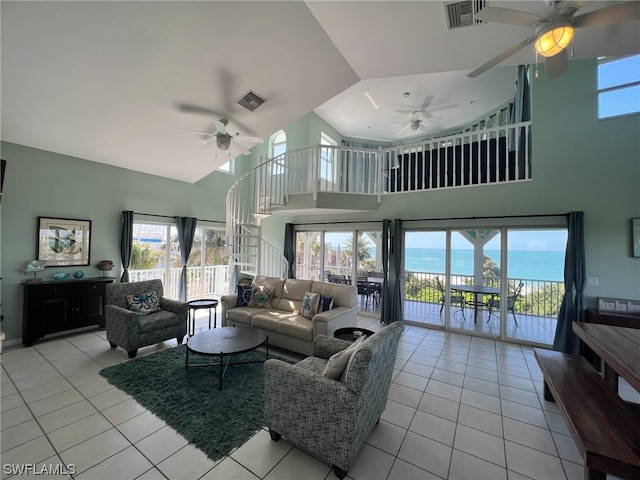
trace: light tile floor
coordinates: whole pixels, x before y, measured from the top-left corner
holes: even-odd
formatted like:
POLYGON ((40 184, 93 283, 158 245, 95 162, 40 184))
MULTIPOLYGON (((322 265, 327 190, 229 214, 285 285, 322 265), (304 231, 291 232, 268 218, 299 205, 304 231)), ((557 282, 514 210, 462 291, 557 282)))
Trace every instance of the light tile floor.
MULTIPOLYGON (((400 344, 386 410, 350 469, 347 477, 354 480, 461 479, 582 479, 581 458, 556 406, 542 400, 542 377, 529 347, 412 326, 406 329, 400 344)), ((330 466, 282 440, 274 443, 264 429, 219 462, 214 462, 123 392, 110 385, 97 373, 104 367, 128 360, 123 349, 110 350, 102 330, 42 340, 31 348, 8 347, 1 356, 1 435, 2 479, 51 478, 102 479, 226 479, 336 479, 330 466), (41 474, 62 466, 73 467, 72 475, 41 474), (29 468, 27 476, 11 473, 17 467, 29 468)), ((375 319, 359 318, 358 326, 375 330, 381 328, 375 319)), ((141 356, 176 345, 173 341, 140 350, 141 356)), ((206 325, 202 317, 199 330, 206 325)))

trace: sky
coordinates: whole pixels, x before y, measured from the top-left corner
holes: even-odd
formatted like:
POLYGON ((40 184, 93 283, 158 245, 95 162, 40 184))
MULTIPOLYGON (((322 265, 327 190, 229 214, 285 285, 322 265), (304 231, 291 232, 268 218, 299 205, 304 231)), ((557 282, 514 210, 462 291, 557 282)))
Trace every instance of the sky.
MULTIPOLYGON (((540 250, 553 251, 565 251, 567 234, 565 229, 560 229, 556 230, 510 230, 508 236, 508 250, 538 251, 540 250)), ((405 237, 405 248, 445 248, 445 232, 408 232, 405 237)), ((461 234, 454 232, 452 235, 452 249, 473 249, 473 247, 461 234)), ((484 249, 491 250, 500 250, 500 235, 498 235, 487 243, 484 249)))
MULTIPOLYGON (((556 229, 552 230, 509 230, 508 249, 513 250, 536 251, 542 250, 551 251, 565 251, 567 236, 566 229, 556 229)), ((436 232, 407 232, 405 236, 405 248, 432 248, 445 249, 446 236, 444 230, 436 232)), ((335 247, 339 243, 346 243, 351 237, 351 232, 326 232, 326 241, 335 247)), ((452 236, 452 249, 473 249, 473 247, 460 233, 454 232, 452 236)), ((488 242, 484 249, 491 250, 500 250, 500 236, 499 234, 488 242)))

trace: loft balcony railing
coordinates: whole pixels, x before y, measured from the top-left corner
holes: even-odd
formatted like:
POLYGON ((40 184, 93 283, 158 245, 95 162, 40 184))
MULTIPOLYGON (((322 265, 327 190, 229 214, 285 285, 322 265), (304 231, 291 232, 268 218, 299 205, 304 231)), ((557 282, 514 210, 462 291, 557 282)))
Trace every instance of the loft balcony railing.
POLYGON ((262 158, 260 164, 237 183, 237 194, 230 197, 231 213, 237 213, 239 220, 248 222, 252 213, 269 214, 273 206, 286 204, 289 195, 325 192, 381 196, 392 193, 525 181, 531 179, 530 138, 531 122, 523 122, 437 138, 406 145, 374 149, 340 146, 318 145, 290 151, 271 159, 262 158), (243 200, 248 192, 259 192, 252 198, 255 204, 250 214, 238 208, 238 201, 246 206, 243 200))
POLYGON ((231 265, 255 274, 278 275, 287 267, 283 256, 270 254, 268 263, 263 252, 271 247, 262 243, 260 231, 261 219, 279 209, 285 209, 292 196, 306 194, 317 200, 320 193, 338 193, 376 196, 379 203, 384 195, 421 191, 529 181, 532 175, 531 160, 531 121, 476 130, 422 141, 413 144, 374 149, 346 146, 320 145, 289 151, 274 158, 261 158, 259 165, 240 177, 227 194, 226 209, 227 246, 231 259, 231 265))

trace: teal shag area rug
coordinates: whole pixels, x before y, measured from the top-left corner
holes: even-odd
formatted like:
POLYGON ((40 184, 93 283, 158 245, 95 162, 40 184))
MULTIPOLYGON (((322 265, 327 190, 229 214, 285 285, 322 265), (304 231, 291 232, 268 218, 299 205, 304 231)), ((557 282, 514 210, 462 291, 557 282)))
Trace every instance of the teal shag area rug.
MULTIPOLYGON (((263 364, 231 365, 227 369, 222 390, 218 390, 219 380, 218 366, 185 368, 186 346, 180 346, 141 357, 103 369, 99 372, 110 383, 130 395, 139 403, 161 419, 207 455, 211 460, 216 461, 244 443, 258 430, 264 426, 264 387, 263 364)), ((232 362, 264 360, 264 351, 253 351, 231 357, 232 362)), ((206 363, 217 365, 218 359, 190 353, 189 364, 206 363)), ((270 354, 269 358, 278 358, 270 354)))

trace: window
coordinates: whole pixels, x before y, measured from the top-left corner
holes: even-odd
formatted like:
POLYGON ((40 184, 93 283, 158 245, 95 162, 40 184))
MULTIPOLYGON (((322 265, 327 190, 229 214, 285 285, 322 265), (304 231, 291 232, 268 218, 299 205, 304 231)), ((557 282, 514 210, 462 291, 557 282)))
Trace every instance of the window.
POLYGON ((619 58, 612 58, 602 57, 598 59, 598 118, 602 119, 632 114, 640 112, 640 55, 619 58))
POLYGON ((217 171, 231 174, 232 172, 232 161, 228 161, 230 162, 227 162, 218 168, 217 171))
MULTIPOLYGON (((172 223, 145 223, 135 222, 133 230, 133 247, 129 273, 131 282, 153 279, 163 280, 164 295, 177 300, 182 264, 176 228, 172 223)), ((210 295, 222 295, 227 293, 228 257, 225 250, 225 233, 222 229, 202 226, 197 228, 187 265, 188 285, 187 300, 210 295)))
POLYGON ((280 130, 272 136, 271 145, 271 158, 276 159, 276 157, 281 157, 280 158, 274 161, 272 168, 273 168, 272 173, 274 175, 280 175, 284 174, 285 165, 284 164, 284 155, 286 151, 286 135, 284 131, 280 130))
MULTIPOLYGON (((332 181, 333 177, 333 162, 335 151, 333 148, 320 148, 320 178, 328 182, 332 181)), ((337 146, 337 142, 328 135, 321 131, 320 145, 332 147, 337 146)))

